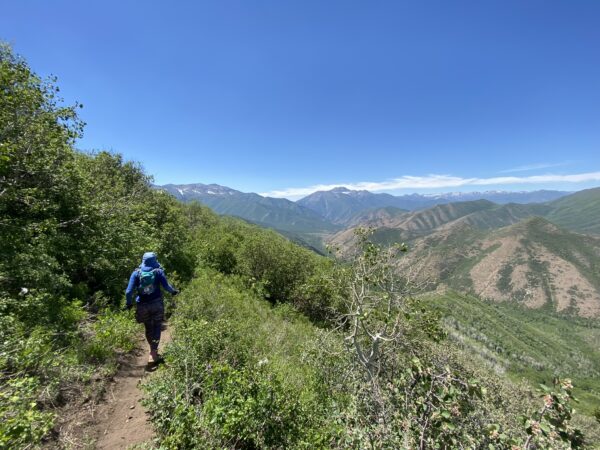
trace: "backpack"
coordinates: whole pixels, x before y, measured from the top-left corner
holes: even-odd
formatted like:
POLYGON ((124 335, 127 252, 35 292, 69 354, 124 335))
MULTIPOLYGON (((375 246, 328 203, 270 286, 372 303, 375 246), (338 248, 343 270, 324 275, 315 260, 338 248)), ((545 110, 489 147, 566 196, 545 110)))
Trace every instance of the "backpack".
POLYGON ((155 279, 156 281, 155 273, 156 269, 149 271, 143 271, 140 269, 138 269, 138 277, 139 281, 138 292, 139 295, 151 295, 156 290, 156 286, 155 279))

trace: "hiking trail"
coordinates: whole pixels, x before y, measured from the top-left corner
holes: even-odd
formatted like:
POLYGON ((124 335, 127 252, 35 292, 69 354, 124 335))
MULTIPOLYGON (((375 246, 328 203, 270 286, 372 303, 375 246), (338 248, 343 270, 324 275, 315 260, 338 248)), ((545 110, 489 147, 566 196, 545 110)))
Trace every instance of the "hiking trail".
MULTIPOLYGON (((95 440, 94 448, 99 450, 110 449, 126 449, 132 446, 151 442, 154 437, 154 432, 145 409, 141 403, 143 396, 141 385, 144 378, 152 375, 152 371, 148 370, 148 355, 146 342, 144 339, 133 353, 132 358, 122 364, 114 378, 108 385, 103 400, 97 405, 94 415, 93 423, 89 431, 89 437, 95 440)), ((161 350, 172 340, 168 326, 162 333, 161 340, 161 350)))

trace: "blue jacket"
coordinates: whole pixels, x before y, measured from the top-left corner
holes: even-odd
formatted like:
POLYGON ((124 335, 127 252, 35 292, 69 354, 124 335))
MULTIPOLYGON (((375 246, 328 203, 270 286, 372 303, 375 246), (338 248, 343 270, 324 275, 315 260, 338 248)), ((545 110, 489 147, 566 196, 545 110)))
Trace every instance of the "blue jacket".
POLYGON ((139 271, 150 271, 155 269, 155 285, 156 289, 149 295, 137 295, 135 299, 136 303, 145 302, 151 302, 155 300, 162 299, 162 292, 159 286, 161 286, 170 293, 174 293, 177 291, 168 282, 165 274, 161 266, 158 262, 156 256, 153 252, 148 252, 143 255, 142 264, 132 272, 127 288, 125 292, 126 296, 126 304, 131 306, 133 299, 133 293, 137 294, 140 281, 139 276, 139 271))

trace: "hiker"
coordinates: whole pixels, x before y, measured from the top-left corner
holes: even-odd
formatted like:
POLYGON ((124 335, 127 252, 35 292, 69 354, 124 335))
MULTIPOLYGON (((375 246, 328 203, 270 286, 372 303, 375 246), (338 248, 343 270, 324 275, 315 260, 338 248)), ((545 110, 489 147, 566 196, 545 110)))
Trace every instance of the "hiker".
POLYGON ((158 261, 155 253, 151 252, 144 253, 141 265, 132 272, 126 291, 126 307, 129 311, 133 306, 133 293, 137 292, 136 303, 136 321, 145 325, 145 335, 150 347, 149 363, 155 363, 159 362, 158 348, 160 340, 162 323, 164 316, 164 307, 161 286, 173 295, 177 295, 179 291, 171 286, 168 282, 164 271, 158 261))

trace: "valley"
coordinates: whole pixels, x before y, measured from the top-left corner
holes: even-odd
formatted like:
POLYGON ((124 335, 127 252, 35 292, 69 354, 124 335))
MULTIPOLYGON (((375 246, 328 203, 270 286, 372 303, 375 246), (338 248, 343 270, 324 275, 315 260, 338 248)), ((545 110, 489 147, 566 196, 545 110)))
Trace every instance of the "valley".
POLYGON ((575 379, 582 410, 591 415, 600 399, 600 354, 597 350, 600 305, 600 188, 571 193, 544 191, 537 193, 489 193, 440 196, 436 199, 417 195, 399 197, 341 188, 312 194, 294 203, 284 199, 261 200, 257 194, 243 194, 258 204, 269 202, 275 212, 283 207, 290 213, 285 219, 297 214, 307 220, 295 220, 293 230, 274 220, 275 213, 263 215, 263 221, 253 214, 259 208, 235 208, 241 193, 209 194, 206 186, 201 194, 178 193, 184 201, 196 200, 212 206, 220 214, 231 214, 276 230, 295 241, 323 253, 326 245, 332 246, 343 259, 355 251, 357 228, 371 228, 373 242, 387 246, 405 242, 410 250, 398 263, 399 272, 417 268, 416 277, 426 285, 424 296, 430 306, 441 313, 452 341, 494 371, 518 381, 524 379, 531 383, 549 383, 553 376, 569 375, 575 379), (308 219, 318 217, 309 227, 308 219))
POLYGON ((538 308, 584 317, 600 317, 600 187, 573 193, 558 191, 459 193, 431 195, 414 194, 399 196, 338 188, 314 193, 295 202, 286 199, 264 197, 257 194, 245 193, 217 185, 157 185, 184 202, 197 201, 210 207, 219 214, 235 216, 258 225, 276 230, 293 241, 325 255, 327 246, 331 246, 342 256, 352 253, 355 242, 355 230, 361 227, 372 229, 373 242, 385 245, 405 242, 410 248, 409 255, 399 265, 418 266, 422 280, 430 280, 429 289, 452 289, 495 301, 516 302, 530 308, 538 308))

